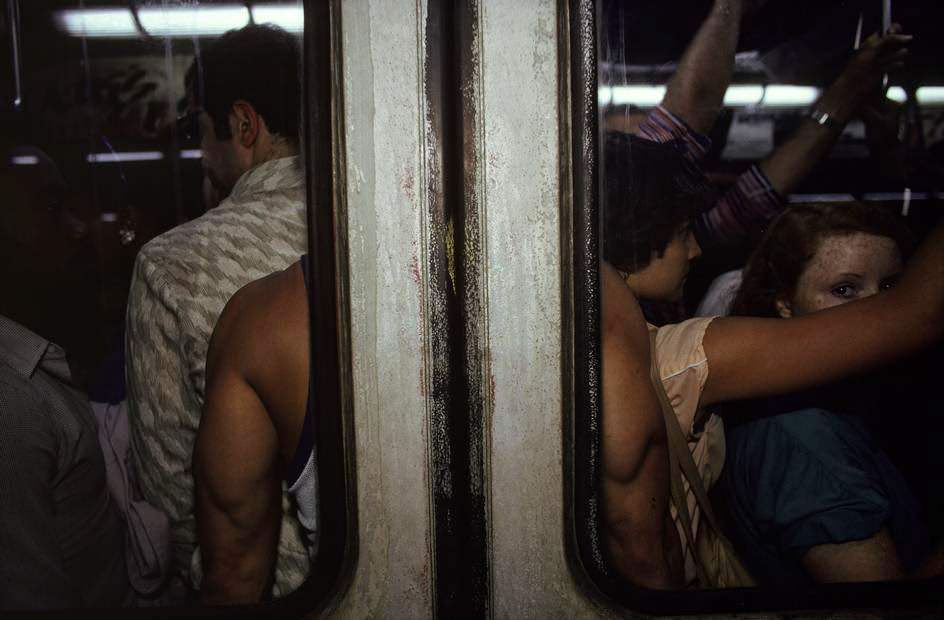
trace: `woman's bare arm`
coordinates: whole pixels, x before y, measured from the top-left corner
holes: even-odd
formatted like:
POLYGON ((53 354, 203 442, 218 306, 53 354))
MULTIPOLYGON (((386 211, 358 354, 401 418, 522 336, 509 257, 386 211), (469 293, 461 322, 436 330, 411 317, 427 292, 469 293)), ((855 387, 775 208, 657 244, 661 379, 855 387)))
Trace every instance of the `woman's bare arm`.
POLYGON ((708 328, 704 341, 710 372, 700 404, 704 406, 716 402, 786 393, 834 380, 914 352, 941 337, 944 332, 944 223, 934 229, 913 257, 896 288, 886 293, 796 318, 786 319, 728 317, 716 319, 708 328))

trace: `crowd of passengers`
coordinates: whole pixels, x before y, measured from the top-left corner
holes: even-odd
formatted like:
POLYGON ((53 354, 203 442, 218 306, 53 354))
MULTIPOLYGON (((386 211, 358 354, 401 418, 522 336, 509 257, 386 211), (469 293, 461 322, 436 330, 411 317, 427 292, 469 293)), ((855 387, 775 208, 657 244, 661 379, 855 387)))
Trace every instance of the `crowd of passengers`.
MULTIPOLYGON (((612 569, 637 585, 660 589, 918 578, 944 574, 942 547, 932 548, 922 507, 878 438, 887 364, 938 344, 944 331, 944 228, 936 226, 918 246, 900 217, 882 207, 858 203, 789 205, 784 199, 830 150, 848 120, 876 103, 883 75, 902 66, 910 38, 898 27, 867 37, 792 136, 718 196, 702 172, 712 130, 732 75, 744 2, 717 0, 681 59, 660 105, 639 120, 614 114, 604 124, 602 308, 603 404, 601 485, 603 540, 612 569), (761 235, 744 267, 718 279, 694 318, 680 302, 691 260, 761 235)), ((309 289, 304 174, 299 159, 299 52, 294 37, 274 27, 252 25, 228 33, 204 50, 185 76, 188 107, 179 129, 199 136, 206 178, 221 202, 205 214, 154 238, 137 255, 127 308, 124 356, 115 390, 88 398, 72 375, 66 353, 12 302, 0 306, 0 609, 247 603, 282 596, 302 585, 317 550, 318 504, 312 425, 318 406, 309 386, 309 289)), ((49 272, 69 270, 70 255, 46 228, 41 197, 57 180, 54 163, 40 156, 39 166, 3 170, 3 188, 21 215, 0 214, 4 239, 33 235, 43 243, 3 243, 0 263, 21 265, 31 256, 49 272)), ((37 271, 29 284, 38 291, 49 278, 37 271)))

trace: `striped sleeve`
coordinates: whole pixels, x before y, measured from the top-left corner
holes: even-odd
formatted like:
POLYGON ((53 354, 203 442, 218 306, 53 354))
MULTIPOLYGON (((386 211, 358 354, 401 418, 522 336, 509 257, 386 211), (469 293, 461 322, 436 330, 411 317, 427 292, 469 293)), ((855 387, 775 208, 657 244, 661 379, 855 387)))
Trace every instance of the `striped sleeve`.
POLYGON ((684 157, 693 163, 698 163, 705 157, 711 146, 711 142, 708 137, 692 130, 684 121, 660 105, 656 107, 638 127, 637 134, 641 137, 655 142, 664 143, 675 141, 684 157))
POLYGON ((729 189, 711 209, 697 216, 693 224, 693 228, 696 239, 703 250, 746 239, 751 231, 760 227, 779 213, 784 203, 765 174, 756 164, 738 177, 733 187, 729 189))

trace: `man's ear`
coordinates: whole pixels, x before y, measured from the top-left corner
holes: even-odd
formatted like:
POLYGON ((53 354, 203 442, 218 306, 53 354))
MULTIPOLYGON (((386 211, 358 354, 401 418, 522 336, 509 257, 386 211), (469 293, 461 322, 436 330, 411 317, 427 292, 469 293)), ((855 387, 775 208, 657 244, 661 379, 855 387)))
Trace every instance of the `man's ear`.
POLYGON ((251 148, 258 139, 261 128, 261 118, 250 103, 243 100, 238 100, 233 103, 231 111, 232 133, 240 145, 247 148, 251 148))
POLYGON ((790 302, 782 298, 778 298, 775 302, 775 309, 778 314, 782 318, 792 318, 793 314, 792 306, 790 302))

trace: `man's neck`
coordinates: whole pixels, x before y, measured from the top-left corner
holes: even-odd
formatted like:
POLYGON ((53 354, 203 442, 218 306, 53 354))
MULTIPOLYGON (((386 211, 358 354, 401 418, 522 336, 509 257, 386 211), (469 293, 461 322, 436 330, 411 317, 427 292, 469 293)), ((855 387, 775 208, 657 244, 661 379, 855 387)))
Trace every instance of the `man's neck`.
POLYGON ((290 141, 277 135, 270 135, 268 139, 261 142, 253 153, 252 166, 253 167, 265 162, 287 157, 297 156, 299 152, 298 146, 290 141))

